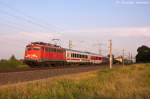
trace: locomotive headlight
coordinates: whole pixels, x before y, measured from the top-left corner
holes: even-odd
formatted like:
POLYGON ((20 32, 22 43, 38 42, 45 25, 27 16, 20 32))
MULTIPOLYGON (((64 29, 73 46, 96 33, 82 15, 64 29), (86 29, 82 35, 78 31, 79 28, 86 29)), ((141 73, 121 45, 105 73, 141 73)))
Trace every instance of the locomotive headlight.
POLYGON ((34 54, 33 53, 32 57, 36 57, 37 59, 38 56, 34 54))
POLYGON ((29 53, 28 55, 24 56, 26 57, 30 57, 29 53))

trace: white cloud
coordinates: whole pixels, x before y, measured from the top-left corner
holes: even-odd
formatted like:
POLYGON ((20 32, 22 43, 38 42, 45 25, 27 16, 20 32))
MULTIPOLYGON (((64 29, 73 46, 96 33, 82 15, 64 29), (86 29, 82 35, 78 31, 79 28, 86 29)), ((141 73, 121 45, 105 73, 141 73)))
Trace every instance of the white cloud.
POLYGON ((99 34, 103 36, 103 35, 114 36, 126 36, 124 37, 133 36, 137 36, 135 37, 140 36, 146 36, 150 37, 150 27, 116 27, 112 28, 92 28, 86 29, 72 30, 66 32, 75 33, 86 33, 88 35, 92 34, 93 35, 97 35, 99 34))

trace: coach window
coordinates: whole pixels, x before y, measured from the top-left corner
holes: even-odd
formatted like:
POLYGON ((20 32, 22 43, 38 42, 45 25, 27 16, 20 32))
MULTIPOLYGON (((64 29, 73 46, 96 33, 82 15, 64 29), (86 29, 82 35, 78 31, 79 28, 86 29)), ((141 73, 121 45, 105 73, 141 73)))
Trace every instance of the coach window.
POLYGON ((58 49, 55 49, 55 52, 58 52, 58 49))
POLYGON ((80 54, 78 54, 78 58, 80 58, 80 54))
POLYGON ((85 55, 83 55, 83 58, 85 58, 85 55))
POLYGON ((73 55, 74 59, 75 57, 75 52, 73 55))
POLYGON ((54 47, 54 52, 56 52, 56 49, 54 47))
POLYGON ((55 49, 57 50, 55 51, 59 53, 61 51, 59 49, 55 49))
POLYGON ((56 52, 56 50, 57 49, 53 48, 53 52, 56 52))
POLYGON ((80 57, 78 53, 77 55, 78 59, 80 57))
POLYGON ((74 57, 75 59, 76 55, 74 52, 74 57))
POLYGON ((78 58, 78 54, 76 54, 76 58, 78 58))
POLYGON ((87 54, 85 58, 87 59, 88 58, 87 54))
POLYGON ((55 49, 51 48, 51 52, 54 52, 54 50, 55 49))
POLYGON ((52 50, 53 49, 49 48, 49 52, 52 52, 52 50))
POLYGON ((57 52, 60 53, 62 51, 59 49, 57 49, 57 52))
POLYGON ((99 61, 100 60, 103 58, 99 57, 99 61))
POLYGON ((59 49, 56 50, 58 51, 56 52, 61 53, 61 50, 59 49))
POLYGON ((77 58, 77 54, 75 54, 75 58, 77 58))
POLYGON ((84 58, 84 55, 82 55, 82 58, 84 58))
POLYGON ((61 49, 58 51, 61 53, 63 53, 63 50, 61 49))
POLYGON ((55 49, 51 48, 51 52, 54 52, 54 50, 55 49))
POLYGON ((85 54, 84 57, 85 58, 86 58, 85 54))
POLYGON ((71 54, 67 53, 67 57, 69 57, 69 55, 71 54))
POLYGON ((59 53, 62 53, 63 50, 61 49, 59 49, 59 53))
POLYGON ((88 58, 87 54, 86 57, 87 58, 88 58))

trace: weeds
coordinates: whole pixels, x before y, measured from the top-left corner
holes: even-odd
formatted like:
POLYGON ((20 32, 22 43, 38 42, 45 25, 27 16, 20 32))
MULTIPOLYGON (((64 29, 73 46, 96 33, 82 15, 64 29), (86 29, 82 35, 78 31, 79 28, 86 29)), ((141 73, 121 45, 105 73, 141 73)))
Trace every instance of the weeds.
POLYGON ((73 79, 73 76, 64 78, 62 79, 55 79, 54 81, 50 80, 49 79, 44 82, 45 81, 40 81, 31 83, 23 84, 19 84, 15 86, 10 86, 2 88, 0 88, 0 98, 3 99, 9 99, 7 98, 14 99, 149 99, 150 97, 150 64, 144 64, 136 65, 136 64, 131 66, 125 67, 120 67, 112 69, 113 70, 105 69, 101 70, 96 73, 89 74, 89 75, 85 74, 84 76, 90 77, 88 78, 84 78, 82 73, 83 78, 76 80, 73 79), (94 76, 88 76, 90 75, 96 75, 94 76))
POLYGON ((28 66, 17 60, 1 60, 0 63, 0 70, 9 70, 21 68, 28 68, 28 66))

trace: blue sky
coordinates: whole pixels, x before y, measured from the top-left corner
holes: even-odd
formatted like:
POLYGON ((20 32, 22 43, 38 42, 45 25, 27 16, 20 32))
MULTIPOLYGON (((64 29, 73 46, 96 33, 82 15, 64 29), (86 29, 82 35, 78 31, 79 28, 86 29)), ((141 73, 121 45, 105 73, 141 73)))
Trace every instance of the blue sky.
POLYGON ((61 46, 67 47, 68 40, 73 40, 74 45, 74 49, 91 51, 93 52, 97 52, 99 46, 93 46, 94 44, 103 43, 100 49, 104 50, 103 54, 107 54, 107 42, 109 39, 113 39, 114 54, 121 54, 121 50, 124 48, 127 54, 130 50, 135 56, 137 47, 144 44, 150 46, 150 19, 149 21, 150 15, 150 0, 0 0, 0 19, 1 17, 0 24, 0 42, 3 44, 0 53, 0 58, 8 58, 11 54, 15 54, 19 58, 23 58, 24 48, 26 44, 32 41, 40 41, 51 42, 51 38, 57 38, 61 39, 61 46))

